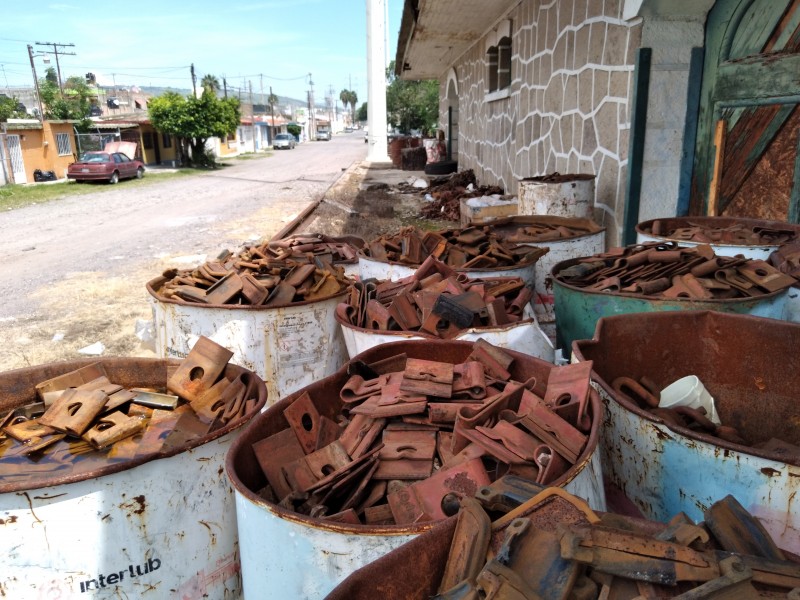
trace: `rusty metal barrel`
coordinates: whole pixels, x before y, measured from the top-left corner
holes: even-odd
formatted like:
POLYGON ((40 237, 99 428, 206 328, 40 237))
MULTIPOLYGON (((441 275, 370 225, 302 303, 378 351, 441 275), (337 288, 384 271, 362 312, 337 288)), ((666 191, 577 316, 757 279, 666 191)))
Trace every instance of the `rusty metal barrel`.
POLYGON ((208 305, 185 301, 179 298, 164 298, 158 292, 166 281, 164 277, 159 277, 147 283, 153 309, 156 332, 156 352, 162 358, 184 358, 201 334, 234 352, 232 362, 252 370, 265 380, 270 403, 276 401, 287 394, 336 371, 347 359, 347 352, 340 329, 335 319, 335 310, 346 294, 346 289, 317 300, 300 302, 274 307, 234 304, 208 305))
MULTIPOLYGON (((167 449, 126 460, 107 460, 104 465, 77 472, 67 472, 61 468, 43 474, 43 464, 16 475, 0 477, 0 548, 4 567, 0 575, 0 591, 7 598, 49 598, 178 597, 193 600, 241 596, 241 586, 234 495, 222 474, 225 453, 243 425, 267 403, 264 382, 257 379, 258 403, 249 414, 220 428, 167 449)), ((118 358, 53 363, 0 374, 0 413, 37 401, 34 385, 93 363, 100 363, 112 381, 124 387, 163 387, 177 361, 135 358, 118 358)), ((224 376, 232 380, 246 371, 241 366, 228 365, 224 376)))
POLYGON ((512 238, 525 245, 548 248, 548 252, 537 260, 534 270, 535 279, 534 292, 534 309, 538 322, 552 340, 556 339, 553 283, 550 276, 553 267, 561 261, 584 256, 588 256, 601 252, 605 249, 605 228, 598 225, 589 219, 544 215, 522 215, 494 220, 490 225, 493 231, 502 239, 512 238), (522 241, 523 237, 514 237, 519 232, 532 227, 545 227, 566 230, 565 234, 553 239, 543 239, 539 241, 522 241))
POLYGON ((800 233, 800 225, 783 222, 735 217, 677 217, 654 219, 641 222, 636 226, 637 243, 656 241, 675 241, 684 246, 703 244, 710 244, 718 256, 742 256, 764 260, 783 243, 797 238, 800 233))
MULTIPOLYGON (((434 526, 435 521, 405 525, 363 525, 325 520, 298 513, 266 500, 258 493, 268 484, 252 445, 290 428, 284 411, 305 395, 312 397, 321 415, 333 420, 341 412, 340 390, 350 377, 348 370, 355 361, 372 364, 404 354, 409 358, 456 363, 464 362, 476 346, 469 342, 431 340, 399 342, 378 346, 360 354, 332 375, 286 397, 256 418, 231 447, 226 460, 226 472, 235 490, 245 596, 255 598, 322 598, 349 574, 434 526)), ((595 509, 605 509, 605 499, 599 457, 595 451, 600 432, 599 404, 592 393, 591 406, 592 423, 585 448, 570 469, 548 485, 563 487, 586 500, 595 509)), ((514 380, 525 381, 532 377, 545 382, 555 365, 514 351, 505 351, 515 358, 509 369, 514 380)))
POLYGON ((552 276, 555 299, 555 309, 557 329, 557 346, 567 352, 573 341, 591 338, 599 319, 616 315, 643 312, 650 313, 680 311, 703 311, 710 310, 729 313, 745 314, 776 319, 782 319, 789 291, 785 289, 751 297, 723 299, 664 298, 617 291, 599 291, 573 285, 560 279, 559 275, 567 269, 581 263, 580 259, 570 259, 553 266, 552 276))
POLYGON ((778 439, 795 444, 800 437, 800 400, 797 392, 800 382, 796 356, 800 343, 800 325, 770 319, 708 311, 631 314, 600 319, 593 340, 580 340, 573 343, 574 359, 593 361, 596 385, 603 399, 606 414, 601 445, 605 474, 650 518, 663 521, 682 511, 695 521, 703 519, 703 510, 730 493, 750 512, 760 520, 779 546, 796 554, 800 553, 800 515, 795 504, 800 488, 800 454, 787 455, 786 446, 773 442, 778 439), (612 385, 621 376, 635 380, 647 377, 660 389, 686 375, 696 375, 712 395, 722 424, 735 428, 743 441, 735 443, 705 432, 670 423, 636 403, 627 393, 622 393, 612 385))

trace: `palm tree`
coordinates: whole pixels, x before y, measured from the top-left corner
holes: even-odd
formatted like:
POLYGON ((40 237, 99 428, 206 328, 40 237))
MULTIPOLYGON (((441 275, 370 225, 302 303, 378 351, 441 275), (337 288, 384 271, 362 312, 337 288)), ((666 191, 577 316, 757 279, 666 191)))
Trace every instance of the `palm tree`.
MULTIPOLYGON (((270 93, 267 98, 268 103, 270 107, 270 110, 272 118, 272 125, 273 131, 275 126, 274 113, 274 107, 279 101, 278 96, 271 92, 271 85, 270 87, 270 93)), ((274 135, 274 130, 273 133, 274 135)))
MULTIPOLYGON (((339 98, 342 103, 344 108, 346 110, 349 103, 349 94, 350 94, 349 90, 345 89, 343 89, 340 93, 339 98)), ((351 124, 352 122, 352 117, 351 119, 351 124)))
POLYGON ((350 93, 351 115, 355 115, 356 106, 358 99, 356 92, 351 90, 350 93))
POLYGON ((216 95, 221 88, 220 81, 216 76, 211 74, 206 74, 201 80, 201 86, 204 91, 216 95))

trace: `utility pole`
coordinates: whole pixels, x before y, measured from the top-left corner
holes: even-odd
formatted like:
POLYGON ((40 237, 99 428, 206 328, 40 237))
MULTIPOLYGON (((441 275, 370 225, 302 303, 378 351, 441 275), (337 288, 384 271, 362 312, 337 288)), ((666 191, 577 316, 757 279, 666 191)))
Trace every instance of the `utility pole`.
POLYGON ((224 93, 224 97, 227 101, 228 96, 227 89, 227 84, 225 76, 223 76, 223 83, 224 93))
POLYGON ((266 112, 265 110, 264 99, 263 75, 263 74, 259 74, 260 80, 260 103, 262 107, 262 114, 266 112))
POLYGON ((193 90, 193 94, 196 99, 196 77, 194 65, 195 64, 191 63, 190 70, 192 82, 193 90))
POLYGON ((38 104, 39 112, 39 120, 42 121, 44 120, 44 116, 39 85, 34 62, 33 57, 33 50, 32 46, 28 43, 27 47, 34 80, 38 104))
POLYGON ((61 74, 60 69, 59 59, 58 58, 59 54, 66 55, 77 55, 73 52, 65 52, 57 50, 60 47, 73 47, 76 45, 74 43, 64 44, 60 43, 42 42, 35 42, 36 45, 47 46, 53 46, 53 53, 56 59, 58 82, 60 91, 63 95, 63 90, 61 74))
POLYGON ((273 93, 272 86, 270 86, 269 91, 271 113, 272 125, 272 134, 274 135, 275 120, 274 117, 274 106, 272 101, 273 93))
POLYGON ((314 95, 312 75, 313 74, 309 73, 309 84, 310 88, 309 97, 309 138, 311 139, 312 132, 315 139, 316 136, 315 116, 314 105, 314 95))
POLYGON ((10 89, 8 85, 7 77, 4 69, 4 65, 0 65, 0 68, 2 68, 3 74, 5 81, 5 85, 8 95, 10 95, 10 89))

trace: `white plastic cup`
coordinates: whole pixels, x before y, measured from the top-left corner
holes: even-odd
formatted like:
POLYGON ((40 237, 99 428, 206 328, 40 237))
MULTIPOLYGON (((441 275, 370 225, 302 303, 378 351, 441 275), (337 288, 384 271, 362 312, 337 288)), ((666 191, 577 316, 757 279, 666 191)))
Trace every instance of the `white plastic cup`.
POLYGON ((689 375, 674 382, 662 390, 659 404, 659 408, 669 408, 677 406, 687 406, 696 409, 704 408, 709 419, 717 425, 721 424, 715 406, 714 399, 697 376, 689 375))

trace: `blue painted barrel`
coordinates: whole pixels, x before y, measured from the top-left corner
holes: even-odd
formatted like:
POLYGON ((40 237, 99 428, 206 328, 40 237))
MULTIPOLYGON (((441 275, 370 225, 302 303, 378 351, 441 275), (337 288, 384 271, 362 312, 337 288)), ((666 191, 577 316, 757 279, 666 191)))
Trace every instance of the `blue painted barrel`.
POLYGON ((570 259, 559 263, 553 267, 552 276, 555 299, 554 303, 556 319, 557 348, 564 348, 566 355, 573 341, 592 337, 599 319, 615 315, 646 312, 647 313, 673 311, 715 311, 750 315, 778 319, 782 319, 789 289, 747 298, 699 300, 684 298, 671 299, 648 297, 637 294, 618 292, 597 292, 574 286, 559 280, 556 276, 563 270, 578 263, 580 259, 570 259))
POLYGON ((695 521, 701 521, 705 509, 730 493, 763 524, 781 548, 800 554, 800 510, 796 507, 800 493, 800 456, 756 447, 774 438, 796 444, 800 436, 800 373, 796 357, 800 342, 800 325, 777 320, 707 311, 630 314, 600 319, 593 339, 573 343, 574 361, 593 360, 593 383, 600 393, 605 411, 600 450, 603 460, 603 471, 641 510, 647 518, 663 521, 682 511, 695 521), (660 389, 686 375, 697 375, 714 398, 722 424, 734 427, 750 445, 731 443, 705 433, 667 423, 614 390, 611 383, 618 377, 649 377, 660 389))

